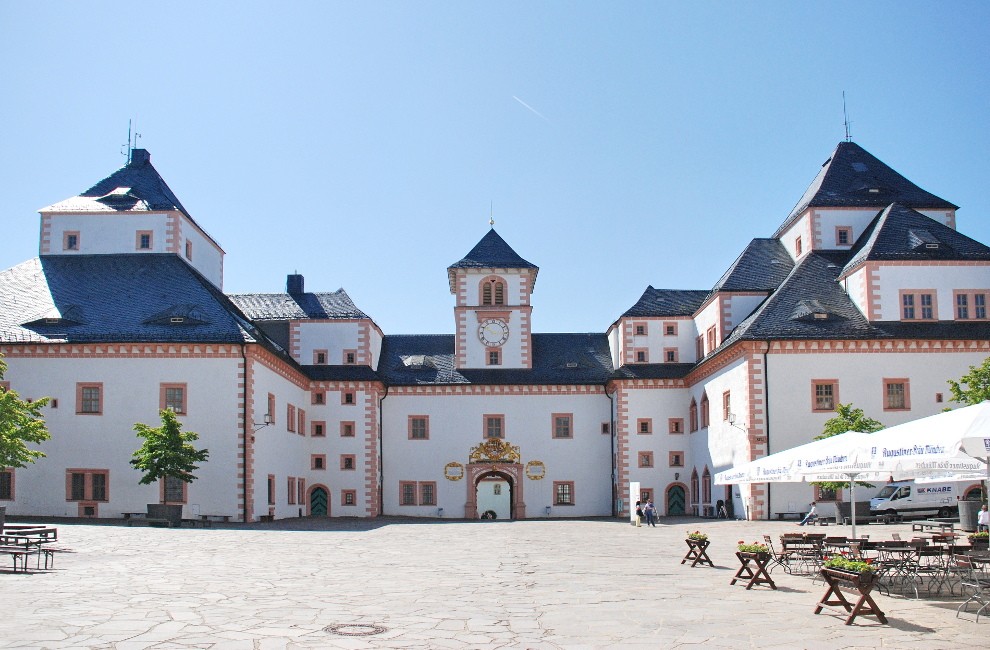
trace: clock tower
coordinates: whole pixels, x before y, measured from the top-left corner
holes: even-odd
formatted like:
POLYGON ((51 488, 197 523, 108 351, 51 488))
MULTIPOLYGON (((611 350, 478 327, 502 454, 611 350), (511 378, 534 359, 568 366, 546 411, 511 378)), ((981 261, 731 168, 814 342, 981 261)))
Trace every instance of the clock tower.
POLYGON ((492 228, 463 259, 447 268, 450 290, 456 297, 455 314, 456 329, 455 342, 456 367, 464 369, 528 369, 532 367, 531 316, 532 309, 530 300, 539 268, 520 257, 492 228))

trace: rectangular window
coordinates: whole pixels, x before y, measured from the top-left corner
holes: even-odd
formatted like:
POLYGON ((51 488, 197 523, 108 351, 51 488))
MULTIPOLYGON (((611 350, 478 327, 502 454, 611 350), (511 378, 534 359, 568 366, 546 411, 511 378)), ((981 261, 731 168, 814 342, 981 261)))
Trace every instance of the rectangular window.
POLYGON ((704 428, 708 427, 710 424, 709 403, 706 393, 703 397, 701 404, 701 427, 704 428))
POLYGON ((356 504, 356 490, 341 490, 341 505, 352 506, 356 504))
POLYGON ((420 505, 436 505, 436 482, 422 482, 419 484, 420 498, 420 505))
POLYGON ((683 452, 676 451, 672 452, 669 452, 669 463, 670 467, 683 467, 683 452))
POLYGON ((296 422, 296 409, 294 405, 288 404, 287 407, 287 421, 286 423, 287 431, 291 432, 295 432, 296 422))
POLYGON ((299 478, 297 482, 297 504, 305 506, 306 504, 306 478, 299 478))
POLYGON ((707 331, 707 340, 708 348, 707 350, 710 354, 716 347, 717 335, 715 326, 711 326, 707 331))
POLYGON ((291 505, 295 505, 296 493, 296 477, 287 477, 287 504, 291 505))
POLYGON ((803 250, 802 239, 800 236, 795 239, 795 257, 801 257, 803 250))
POLYGON ((910 410, 909 389, 909 380, 905 378, 889 379, 885 378, 883 381, 884 389, 884 410, 910 410))
POLYGON ((609 435, 611 432, 611 426, 609 422, 603 422, 601 428, 601 433, 605 435, 609 435))
POLYGON ((652 418, 641 418, 637 420, 637 434, 652 434, 652 418))
POLYGON ((553 438, 572 438, 572 422, 573 414, 554 413, 556 414, 552 414, 553 432, 553 438))
POLYGON ((164 503, 186 503, 186 491, 187 483, 176 477, 164 477, 162 485, 164 503))
POLYGON ((836 246, 847 246, 851 244, 851 227, 836 227, 836 246))
POLYGON ((324 405, 326 401, 325 398, 325 391, 314 391, 312 394, 312 404, 317 405, 324 405))
POLYGON ((344 365, 352 365, 356 364, 356 350, 343 350, 343 361, 344 365))
POLYGON ((272 424, 276 423, 275 422, 276 404, 275 396, 268 392, 267 399, 267 407, 268 409, 266 414, 269 418, 272 424))
POLYGON ((408 439, 413 440, 424 440, 429 439, 429 416, 425 415, 410 415, 408 418, 408 439))
POLYGON ((187 413, 186 395, 186 384, 182 383, 165 383, 160 385, 160 409, 171 409, 177 414, 183 414, 187 413))
POLYGON ((640 491, 640 500, 644 503, 648 502, 653 500, 653 490, 649 488, 642 488, 640 491))
POLYGON ((316 470, 326 470, 326 456, 323 454, 312 454, 311 457, 311 469, 316 470))
POLYGON ((192 261, 193 257, 192 249, 193 251, 192 243, 190 240, 186 240, 185 245, 185 256, 187 260, 192 261))
POLYGON ((356 457, 353 455, 340 455, 340 470, 354 470, 356 467, 356 457))
POLYGON ((153 231, 137 231, 135 242, 136 250, 143 251, 147 251, 153 249, 153 231))
POLYGON ((325 349, 319 349, 313 351, 314 361, 314 365, 326 365, 328 357, 328 351, 325 349))
POLYGON ((934 290, 914 290, 906 291, 902 290, 900 293, 901 301, 901 316, 902 320, 934 320, 936 312, 935 298, 935 294, 934 290))
POLYGON ((501 350, 494 349, 496 350, 488 350, 488 356, 487 365, 492 366, 497 366, 501 365, 501 350))
POLYGON ((66 501, 98 501, 105 502, 109 500, 109 471, 100 469, 68 469, 66 473, 66 501))
POLYGON ((702 359, 705 355, 704 350, 704 337, 705 336, 701 335, 696 338, 696 356, 698 360, 702 359))
POLYGON ((484 438, 505 438, 504 415, 493 415, 487 414, 483 416, 484 422, 484 438))
POLYGON ((664 323, 664 336, 676 336, 678 332, 677 322, 672 323, 664 323))
POLYGON ((298 413, 297 428, 296 430, 299 435, 305 435, 306 425, 306 414, 305 409, 299 408, 297 412, 298 413))
POLYGON ((102 414, 103 410, 102 397, 102 383, 79 383, 77 386, 77 405, 76 412, 79 414, 102 414))
POLYGON ((637 336, 643 336, 647 334, 647 323, 634 323, 634 334, 637 336))
POLYGON ((723 421, 727 421, 730 419, 731 411, 731 396, 730 391, 725 391, 723 394, 723 421))
POLYGON ((0 500, 14 500, 14 473, 12 469, 0 469, 0 500))
POLYGON ((311 424, 311 437, 325 437, 326 433, 326 425, 324 421, 312 421, 311 424))
POLYGON ((268 505, 275 505, 275 500, 276 496, 275 491, 275 475, 269 474, 267 478, 267 501, 268 505))
POLYGON ((674 434, 680 434, 684 433, 684 429, 683 418, 669 418, 668 422, 669 424, 669 433, 674 434))
POLYGON ((955 318, 958 320, 987 320, 987 292, 969 292, 957 291, 955 294, 955 301, 956 311, 955 318))
POLYGON ((351 421, 340 422, 340 437, 355 437, 355 423, 351 421))
POLYGON ((556 481, 553 483, 554 497, 554 505, 574 505, 574 481, 556 481))
POLYGON ((648 363, 648 350, 642 349, 638 349, 634 351, 635 353, 635 359, 637 363, 648 363))
POLYGON ((813 411, 820 412, 831 412, 835 410, 838 397, 838 381, 833 379, 812 380, 812 387, 813 393, 812 397, 813 411))
POLYGON ((638 454, 640 468, 653 468, 653 451, 643 451, 638 454))
POLYGON ((664 358, 667 363, 678 363, 678 348, 664 348, 664 358))
POLYGON ((402 481, 400 484, 400 505, 405 506, 416 506, 416 491, 417 487, 415 482, 407 481, 402 481))
POLYGON ((67 231, 63 233, 63 250, 70 251, 78 251, 79 249, 80 235, 78 231, 67 231))
POLYGON ((356 397, 354 391, 346 391, 341 394, 341 403, 344 405, 354 405, 356 402, 356 397))

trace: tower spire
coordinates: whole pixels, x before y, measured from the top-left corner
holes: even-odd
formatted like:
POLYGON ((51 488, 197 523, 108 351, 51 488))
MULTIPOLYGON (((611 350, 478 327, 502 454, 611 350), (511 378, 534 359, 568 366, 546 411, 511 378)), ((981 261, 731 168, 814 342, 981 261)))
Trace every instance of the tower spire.
POLYGON ((490 204, 490 216, 489 223, 490 227, 493 227, 495 222, 493 216, 493 200, 490 204))
POLYGON ((843 98, 843 111, 844 115, 845 137, 846 142, 851 142, 851 128, 850 130, 851 123, 849 120, 847 112, 845 90, 842 94, 843 98))

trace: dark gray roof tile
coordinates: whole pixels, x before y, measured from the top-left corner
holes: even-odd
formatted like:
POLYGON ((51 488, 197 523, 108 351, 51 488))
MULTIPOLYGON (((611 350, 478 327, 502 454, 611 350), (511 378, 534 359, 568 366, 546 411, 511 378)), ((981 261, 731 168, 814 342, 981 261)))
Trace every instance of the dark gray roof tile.
POLYGON ((634 306, 627 310, 621 317, 662 317, 691 316, 703 303, 710 292, 702 290, 692 290, 658 289, 648 286, 644 293, 634 306))

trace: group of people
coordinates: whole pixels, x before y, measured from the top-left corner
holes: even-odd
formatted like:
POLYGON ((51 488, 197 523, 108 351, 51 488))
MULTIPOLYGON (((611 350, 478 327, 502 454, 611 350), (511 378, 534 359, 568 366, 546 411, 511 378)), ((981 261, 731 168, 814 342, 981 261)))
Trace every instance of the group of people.
POLYGON ((645 506, 643 506, 641 501, 636 501, 635 508, 636 521, 635 525, 639 528, 645 515, 647 525, 650 526, 656 527, 657 512, 652 500, 648 500, 645 506))

